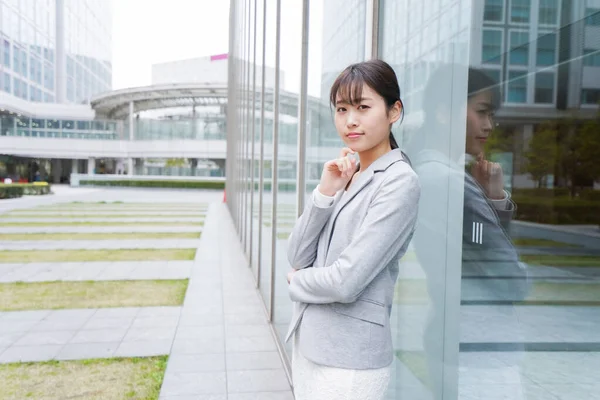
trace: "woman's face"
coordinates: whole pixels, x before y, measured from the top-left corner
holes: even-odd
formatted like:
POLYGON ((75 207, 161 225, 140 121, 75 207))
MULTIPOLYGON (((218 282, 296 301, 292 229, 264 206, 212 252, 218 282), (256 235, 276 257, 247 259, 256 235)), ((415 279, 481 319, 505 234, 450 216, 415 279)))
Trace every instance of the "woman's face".
POLYGON ((346 145, 356 152, 363 152, 372 149, 385 143, 389 143, 390 125, 397 121, 401 114, 401 107, 399 101, 388 111, 384 100, 380 95, 367 85, 365 84, 362 90, 362 99, 355 99, 355 104, 350 104, 338 94, 335 107, 335 125, 338 133, 346 145))
POLYGON ((485 144, 491 134, 493 127, 493 123, 494 109, 492 101, 492 92, 486 91, 473 96, 468 100, 467 107, 466 153, 471 155, 476 156, 483 152, 485 144))

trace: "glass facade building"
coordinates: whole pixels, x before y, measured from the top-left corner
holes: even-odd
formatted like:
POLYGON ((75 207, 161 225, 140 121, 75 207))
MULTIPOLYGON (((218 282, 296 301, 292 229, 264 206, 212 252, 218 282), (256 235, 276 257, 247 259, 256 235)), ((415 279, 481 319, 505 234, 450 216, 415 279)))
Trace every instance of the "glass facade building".
POLYGON ((57 103, 87 103, 92 96, 98 93, 111 90, 112 84, 112 24, 110 2, 101 0, 0 0, 0 90, 22 99, 34 102, 57 103))
POLYGON ((600 359, 600 172, 597 156, 600 152, 600 0, 334 0, 239 0, 231 2, 228 116, 227 201, 288 370, 292 347, 282 342, 293 309, 287 293, 287 238, 319 178, 323 162, 336 157, 342 144, 335 131, 327 93, 337 74, 350 63, 380 57, 394 67, 399 80, 407 118, 393 129, 398 142, 411 159, 423 186, 418 226, 409 251, 402 261, 391 317, 395 356, 388 399, 591 399, 598 396, 600 359), (499 203, 490 201, 490 185, 476 170, 477 154, 501 166, 503 174, 495 177, 504 194, 499 203), (265 65, 277 70, 274 88, 258 78, 265 65))

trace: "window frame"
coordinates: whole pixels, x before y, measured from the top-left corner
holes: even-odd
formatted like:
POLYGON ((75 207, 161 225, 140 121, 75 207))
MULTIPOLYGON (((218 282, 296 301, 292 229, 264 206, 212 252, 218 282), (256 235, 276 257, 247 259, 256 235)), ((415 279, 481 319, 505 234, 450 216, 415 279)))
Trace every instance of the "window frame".
MULTIPOLYGON (((507 59, 506 65, 507 69, 515 67, 521 67, 527 69, 531 64, 532 60, 530 59, 531 41, 527 41, 527 62, 524 64, 511 64, 511 54, 513 50, 512 45, 512 33, 525 33, 529 39, 530 35, 530 29, 514 28, 509 28, 508 31, 508 45, 506 49, 507 59)), ((520 46, 515 49, 520 48, 520 46)))
POLYGON ((507 19, 507 4, 508 0, 501 0, 502 4, 502 15, 500 21, 490 20, 485 19, 485 12, 486 4, 487 0, 484 0, 482 20, 484 24, 503 25, 504 25, 507 19))
POLYGON ((504 63, 505 59, 505 54, 508 53, 504 51, 505 47, 505 37, 503 28, 495 27, 490 27, 484 26, 481 32, 481 47, 480 64, 483 66, 498 66, 502 67, 504 63), (500 46, 499 63, 488 63, 483 60, 484 33, 486 31, 494 31, 500 33, 500 46))

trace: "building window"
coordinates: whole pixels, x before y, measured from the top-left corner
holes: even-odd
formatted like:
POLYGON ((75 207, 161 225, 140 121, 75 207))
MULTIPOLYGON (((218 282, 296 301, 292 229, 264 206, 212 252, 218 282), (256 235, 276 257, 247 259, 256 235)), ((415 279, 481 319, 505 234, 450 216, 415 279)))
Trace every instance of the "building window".
POLYGON ((529 46, 528 42, 529 40, 529 36, 528 32, 524 31, 511 31, 510 34, 510 50, 509 61, 511 65, 528 65, 529 46))
POLYGON ((586 11, 585 25, 592 26, 600 26, 600 9, 596 8, 587 8, 586 11))
POLYGON ((4 65, 5 66, 9 68, 10 68, 10 49, 11 45, 9 41, 5 39, 3 39, 3 54, 2 61, 4 65))
POLYGON ((504 18, 503 17, 504 0, 485 0, 484 17, 484 21, 498 22, 502 22, 504 18))
POLYGON ((511 9, 510 13, 511 17, 511 22, 516 23, 528 23, 530 20, 530 16, 531 0, 511 0, 511 9))
POLYGON ((554 103, 554 73, 537 73, 535 81, 535 103, 554 103))
POLYGON ((583 65, 585 66, 596 67, 600 67, 600 49, 585 49, 584 52, 583 65))
POLYGON ((491 64, 501 64, 502 44, 502 31, 496 30, 483 30, 482 51, 482 63, 491 64))
POLYGON ((558 0, 540 0, 539 11, 539 23, 546 25, 558 25, 558 0))
POLYGON ((11 93, 11 76, 8 74, 1 71, 0 72, 0 76, 2 81, 1 84, 1 90, 2 90, 8 93, 11 93))
POLYGON ((548 66, 556 64, 556 49, 557 45, 556 34, 552 33, 553 34, 543 34, 538 38, 537 45, 537 58, 536 62, 538 66, 548 66))
POLYGON ((508 78, 508 88, 507 101, 510 103, 525 103, 527 100, 527 71, 510 71, 508 78))
POLYGON ((581 103, 584 104, 595 105, 600 104, 600 89, 583 89, 581 93, 581 103))

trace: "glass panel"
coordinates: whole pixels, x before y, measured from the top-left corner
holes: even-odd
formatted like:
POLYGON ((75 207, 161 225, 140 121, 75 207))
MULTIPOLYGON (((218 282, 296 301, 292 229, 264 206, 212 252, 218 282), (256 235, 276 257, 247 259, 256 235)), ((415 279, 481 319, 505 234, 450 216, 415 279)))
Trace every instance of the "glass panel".
POLYGON ((539 15, 539 24, 554 25, 558 23, 558 0, 540 0, 539 15))
POLYGON ((499 22, 503 21, 503 16, 504 0, 485 0, 484 17, 484 21, 499 22))
MULTIPOLYGON (((281 82, 280 88, 279 131, 278 162, 276 166, 278 175, 277 197, 276 232, 277 239, 275 267, 274 297, 274 325, 281 341, 284 341, 291 319, 292 304, 288 293, 286 276, 291 267, 287 259, 287 242, 285 238, 291 230, 295 221, 296 205, 296 189, 303 190, 303 188, 296 188, 297 165, 298 121, 297 122, 301 59, 302 27, 301 21, 302 9, 302 0, 287 0, 281 2, 281 43, 280 62, 282 73, 285 77, 281 82)), ((291 357, 291 340, 285 347, 291 357)))
MULTIPOLYGON (((255 75, 256 86, 254 94, 255 98, 254 113, 253 117, 254 135, 251 145, 254 160, 252 164, 254 181, 252 188, 253 196, 253 205, 251 214, 252 222, 252 258, 251 263, 253 271, 253 275, 258 279, 258 268, 260 260, 261 243, 263 239, 262 230, 262 222, 260 218, 260 205, 262 190, 260 186, 261 168, 261 118, 262 100, 261 96, 262 88, 262 61, 264 49, 263 44, 263 36, 264 0, 257 0, 256 5, 256 51, 254 64, 256 65, 255 75)), ((262 200, 264 203, 264 196, 262 200)))
MULTIPOLYGON (((459 306, 458 293, 461 263, 462 207, 463 200, 466 117, 455 110, 465 110, 470 40, 471 1, 443 2, 435 0, 419 1, 423 8, 433 10, 427 21, 413 21, 414 29, 406 29, 413 17, 412 8, 418 4, 407 0, 381 0, 379 35, 380 57, 392 64, 398 77, 406 112, 404 122, 393 130, 400 147, 408 154, 421 182, 421 198, 418 225, 409 250, 400 262, 400 272, 391 314, 391 322, 395 356, 392 365, 392 378, 387 399, 431 400, 444 398, 455 399, 457 395, 459 306)), ((486 41, 482 42, 481 25, 474 42, 478 46, 491 46, 482 59, 498 63, 501 52, 501 36, 490 30, 486 41)))
POLYGON ((526 102, 527 96, 527 71, 509 71, 508 92, 508 97, 507 101, 513 103, 522 103, 526 102))
POLYGON ((594 50, 586 49, 588 50, 584 50, 584 54, 583 63, 584 66, 596 67, 600 67, 600 50, 594 50))
MULTIPOLYGON (((595 382, 600 358, 596 343, 600 341, 600 239, 597 233, 600 222, 600 170, 595 167, 600 146, 599 107, 581 107, 579 101, 586 91, 586 84, 594 84, 582 62, 584 44, 598 43, 593 29, 581 29, 585 16, 582 1, 541 1, 538 26, 527 27, 538 40, 535 65, 524 63, 522 70, 502 65, 503 84, 508 88, 506 103, 491 102, 495 107, 488 113, 477 107, 482 97, 495 98, 496 82, 469 81, 469 91, 478 89, 481 95, 469 95, 467 111, 467 143, 472 140, 480 145, 467 148, 468 160, 464 190, 464 215, 461 296, 459 399, 490 398, 490 387, 494 388, 494 398, 515 399, 552 399, 571 400, 588 399, 595 396, 586 382, 595 382), (476 158, 481 151, 496 173, 488 180, 481 175, 480 162, 476 158), (548 24, 558 22, 557 9, 562 5, 566 13, 561 16, 564 21, 548 34, 548 24), (555 69, 538 69, 538 65, 556 65, 555 69), (475 141, 485 135, 486 141, 475 141)), ((537 6, 538 1, 512 1, 513 11, 516 4, 537 6)))
POLYGON ((556 34, 543 34, 538 38, 537 45, 537 66, 546 66, 553 65, 557 62, 556 57, 556 51, 557 45, 556 34))
POLYGON ((528 32, 524 31, 511 31, 510 34, 510 47, 511 49, 509 58, 510 64, 515 65, 527 65, 529 57, 529 36, 528 32))
POLYGON ((511 4, 511 22, 518 23, 528 23, 530 19, 531 0, 510 0, 511 4))
POLYGON ((600 8, 587 8, 586 11, 585 25, 592 26, 600 26, 600 8))
POLYGON ((502 46, 502 31, 496 30, 483 30, 482 55, 482 62, 488 64, 501 64, 502 46))
POLYGON ((272 231, 272 224, 273 190, 272 186, 273 170, 273 141, 274 119, 273 111, 274 107, 275 50, 276 12, 277 0, 266 0, 266 32, 265 61, 267 68, 265 76, 265 99, 264 106, 265 110, 264 133, 264 153, 263 172, 264 178, 263 201, 263 220, 261 224, 262 236, 262 243, 261 264, 259 280, 260 284, 260 291, 264 301, 269 306, 271 298, 271 280, 272 242, 273 238, 272 231))
POLYGON ((555 73, 536 73, 535 90, 535 103, 554 103, 554 88, 555 84, 554 81, 555 73))

